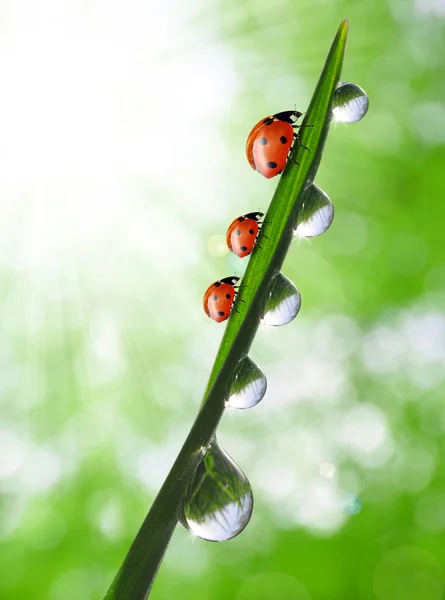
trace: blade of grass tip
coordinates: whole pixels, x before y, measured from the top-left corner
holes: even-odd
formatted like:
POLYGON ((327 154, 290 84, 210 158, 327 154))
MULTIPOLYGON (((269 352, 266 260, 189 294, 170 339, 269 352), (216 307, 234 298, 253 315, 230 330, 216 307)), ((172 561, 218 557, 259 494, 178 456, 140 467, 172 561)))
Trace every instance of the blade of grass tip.
POLYGON ((310 151, 299 147, 295 154, 299 167, 289 160, 281 177, 264 221, 263 234, 267 244, 262 242, 263 249, 254 248, 243 282, 242 294, 243 304, 237 303, 239 312, 233 311, 229 320, 214 364, 201 408, 186 440, 106 595, 104 600, 145 600, 149 594, 176 524, 183 496, 189 481, 214 436, 218 424, 225 408, 225 401, 234 371, 240 359, 247 355, 259 324, 267 287, 273 276, 279 272, 292 239, 292 229, 299 212, 306 187, 312 181, 320 161, 330 122, 330 107, 332 96, 340 79, 349 22, 343 21, 333 42, 321 75, 303 122, 313 126, 302 129, 301 141, 310 151))
POLYGON ((265 280, 270 280, 272 276, 280 271, 289 246, 293 238, 293 225, 296 221, 307 185, 312 182, 319 164, 331 120, 330 104, 332 96, 340 79, 349 22, 343 21, 333 42, 318 83, 302 124, 312 126, 302 128, 301 139, 302 147, 298 147, 295 157, 299 165, 289 161, 280 179, 268 211, 264 218, 262 232, 265 242, 261 241, 263 249, 255 248, 242 281, 242 299, 245 303, 241 307, 237 304, 238 312, 234 311, 230 318, 211 373, 206 392, 207 394, 215 382, 223 366, 227 369, 228 362, 234 369, 240 358, 247 354, 259 324, 258 313, 260 315, 266 289, 265 280), (238 336, 242 338, 237 344, 233 343, 238 336), (305 150, 303 146, 307 146, 310 150, 305 150), (231 352, 235 355, 231 361, 231 352))

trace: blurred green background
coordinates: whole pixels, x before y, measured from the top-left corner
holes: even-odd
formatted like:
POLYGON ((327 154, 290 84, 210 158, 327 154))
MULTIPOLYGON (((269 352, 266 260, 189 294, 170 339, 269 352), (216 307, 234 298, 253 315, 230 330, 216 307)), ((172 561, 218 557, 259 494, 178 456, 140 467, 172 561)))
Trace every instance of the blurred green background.
POLYGON ((90 600, 102 598, 194 420, 223 330, 203 314, 202 294, 210 282, 244 268, 222 252, 221 239, 229 222, 242 213, 267 209, 276 184, 250 169, 243 152, 248 131, 263 116, 295 107, 304 112, 341 19, 351 20, 343 80, 361 84, 370 97, 370 112, 360 123, 332 127, 316 183, 330 195, 336 210, 333 226, 322 237, 294 242, 283 269, 303 295, 300 316, 288 327, 259 330, 251 354, 268 376, 268 393, 260 405, 250 411, 227 411, 217 438, 248 476, 256 496, 253 518, 243 534, 224 544, 205 543, 178 526, 150 597, 154 599, 433 600, 445 597, 445 415, 444 392, 445 334, 444 168, 445 162, 445 0, 253 2, 71 0, 67 2, 4 0, 0 8, 0 69, 2 85, 0 121, 0 423, 1 599, 90 600))

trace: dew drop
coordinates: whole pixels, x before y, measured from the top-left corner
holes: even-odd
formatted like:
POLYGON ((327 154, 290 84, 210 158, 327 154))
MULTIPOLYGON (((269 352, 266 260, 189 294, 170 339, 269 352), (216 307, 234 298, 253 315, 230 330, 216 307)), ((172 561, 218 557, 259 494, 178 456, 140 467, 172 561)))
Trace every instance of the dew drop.
POLYGON ((352 123, 361 120, 367 113, 369 106, 369 100, 365 91, 358 85, 351 83, 340 83, 335 92, 333 99, 332 112, 335 120, 347 123, 352 123))
POLYGON ((253 360, 247 356, 239 362, 236 370, 234 379, 230 389, 227 405, 231 407, 242 409, 250 408, 258 404, 264 396, 267 388, 267 381, 263 372, 260 368, 253 360))
POLYGON ((297 224, 293 232, 295 237, 314 237, 322 234, 329 228, 333 221, 334 215, 334 207, 330 199, 325 192, 312 183, 308 188, 306 194, 298 219, 297 224))
POLYGON ((273 326, 279 326, 284 325, 292 321, 299 312, 301 304, 301 296, 294 284, 280 272, 271 282, 265 307, 263 316, 261 320, 262 324, 273 326))
POLYGON ((253 494, 249 481, 241 470, 231 458, 222 450, 214 438, 191 480, 184 495, 180 520, 184 526, 194 535, 208 541, 226 541, 238 535, 246 526, 250 519, 253 509, 253 494))

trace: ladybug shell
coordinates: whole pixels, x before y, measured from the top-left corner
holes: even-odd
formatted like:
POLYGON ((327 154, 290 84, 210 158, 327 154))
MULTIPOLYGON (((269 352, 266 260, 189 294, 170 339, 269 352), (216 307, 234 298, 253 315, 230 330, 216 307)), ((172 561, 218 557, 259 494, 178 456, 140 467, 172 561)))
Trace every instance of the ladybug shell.
POLYGON ((249 156, 249 149, 253 143, 255 139, 257 131, 264 125, 270 125, 274 121, 278 120, 289 124, 293 127, 296 126, 296 123, 303 113, 296 111, 285 111, 266 117, 257 123, 252 129, 248 137, 246 145, 246 151, 249 162, 251 162, 249 156))
POLYGON ((279 120, 271 120, 270 118, 263 120, 262 125, 257 124, 249 136, 246 147, 246 154, 251 166, 267 178, 272 178, 282 171, 286 163, 287 159, 293 140, 294 132, 291 124, 287 122, 279 120))
POLYGON ((228 318, 236 295, 234 284, 240 279, 236 277, 230 277, 215 282, 211 285, 209 287, 204 294, 203 303, 204 310, 208 316, 217 322, 222 322, 228 318))
POLYGON ((253 145, 256 138, 257 131, 266 125, 270 125, 275 119, 275 116, 270 116, 263 119, 256 124, 252 129, 248 137, 246 144, 246 155, 249 163, 255 171, 255 167, 253 161, 253 145))
POLYGON ((240 216, 232 222, 227 231, 226 236, 226 241, 229 249, 241 258, 247 256, 252 252, 259 229, 259 219, 264 215, 261 213, 251 213, 248 215, 240 216))

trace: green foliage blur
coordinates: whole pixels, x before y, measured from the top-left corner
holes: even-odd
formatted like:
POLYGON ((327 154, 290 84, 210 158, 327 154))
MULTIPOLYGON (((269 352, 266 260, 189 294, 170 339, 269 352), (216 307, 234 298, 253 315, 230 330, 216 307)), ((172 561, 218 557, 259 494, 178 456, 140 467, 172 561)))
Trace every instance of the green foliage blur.
POLYGON ((261 328, 251 352, 268 377, 268 392, 259 406, 247 411, 228 410, 218 432, 219 443, 246 473, 256 498, 253 518, 243 533, 225 544, 203 542, 178 526, 150 597, 156 600, 264 600, 272 597, 296 600, 441 600, 445 590, 445 411, 443 402, 445 350, 444 166, 445 162, 445 3, 441 0, 276 2, 140 2, 54 3, 4 0, 0 17, 3 94, 0 127, 0 522, 1 556, 0 599, 90 600, 103 598, 195 418, 224 326, 208 320, 202 309, 202 293, 213 280, 243 272, 246 263, 224 253, 224 234, 229 223, 238 215, 267 208, 277 181, 265 179, 250 169, 243 152, 248 131, 261 117, 284 110, 305 110, 336 29, 344 17, 351 22, 343 78, 364 87, 371 101, 368 115, 357 124, 332 126, 316 182, 335 203, 335 220, 324 236, 294 242, 282 272, 297 285, 303 300, 298 318, 284 328, 261 328))

